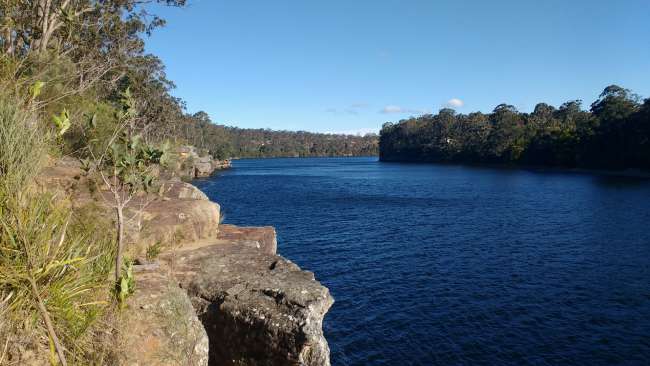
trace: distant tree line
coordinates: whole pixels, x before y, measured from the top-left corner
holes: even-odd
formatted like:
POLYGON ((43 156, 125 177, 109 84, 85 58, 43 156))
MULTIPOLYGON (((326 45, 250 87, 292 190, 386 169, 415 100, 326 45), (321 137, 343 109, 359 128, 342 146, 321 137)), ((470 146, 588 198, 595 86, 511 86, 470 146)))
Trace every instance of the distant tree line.
POLYGON ((453 109, 441 109, 437 115, 426 115, 383 125, 380 135, 380 160, 386 161, 490 163, 616 169, 636 168, 641 169, 650 169, 650 98, 643 101, 639 96, 624 88, 614 85, 607 87, 592 105, 589 111, 583 110, 581 100, 568 101, 558 108, 544 103, 537 104, 532 113, 520 113, 513 105, 501 104, 490 114, 479 113, 457 114, 453 109))
POLYGON ((232 157, 246 158, 287 157, 361 156, 378 155, 378 136, 374 134, 359 136, 339 134, 314 133, 302 131, 277 131, 266 129, 246 129, 214 124, 206 112, 200 112, 184 117, 184 126, 177 131, 180 138, 201 149, 206 150, 215 157, 220 159, 232 157))

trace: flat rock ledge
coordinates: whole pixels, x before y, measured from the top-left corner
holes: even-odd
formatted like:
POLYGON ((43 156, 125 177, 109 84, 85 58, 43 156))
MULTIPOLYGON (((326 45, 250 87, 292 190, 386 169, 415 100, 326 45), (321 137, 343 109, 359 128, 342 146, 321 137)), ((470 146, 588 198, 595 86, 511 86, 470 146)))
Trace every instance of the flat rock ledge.
POLYGON ((217 238, 231 241, 246 240, 258 241, 262 252, 273 255, 277 252, 277 239, 275 228, 270 226, 260 227, 243 227, 226 224, 219 225, 217 238))
POLYGON ((329 348, 322 330, 323 318, 334 301, 328 289, 315 280, 313 273, 301 270, 297 265, 280 256, 264 253, 254 241, 237 241, 205 247, 183 253, 177 256, 175 265, 181 285, 188 293, 210 339, 210 365, 329 365, 329 348))

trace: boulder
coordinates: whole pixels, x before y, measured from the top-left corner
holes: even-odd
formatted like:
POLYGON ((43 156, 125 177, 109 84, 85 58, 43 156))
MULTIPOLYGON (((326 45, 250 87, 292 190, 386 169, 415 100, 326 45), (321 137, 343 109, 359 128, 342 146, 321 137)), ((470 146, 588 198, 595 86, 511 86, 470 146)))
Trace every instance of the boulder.
POLYGON ((139 252, 148 246, 156 244, 161 244, 165 246, 176 246, 180 241, 189 242, 201 239, 215 237, 217 233, 220 219, 220 208, 218 204, 207 200, 199 199, 176 199, 174 200, 156 200, 150 203, 142 212, 137 226, 129 227, 128 234, 132 242, 136 243, 138 247, 135 251, 139 252))
POLYGON ((322 330, 323 317, 334 302, 327 288, 316 281, 313 273, 301 270, 297 265, 280 256, 267 254, 248 242, 244 243, 234 241, 227 244, 222 243, 185 252, 178 255, 174 263, 181 286, 187 290, 210 339, 210 365, 329 365, 329 349, 322 330))
POLYGON ((213 172, 214 170, 211 162, 209 161, 207 162, 196 162, 194 163, 195 177, 206 177, 210 176, 213 172))
POLYGON ((193 200, 209 200, 209 198, 200 190, 191 184, 180 181, 167 181, 161 185, 160 193, 164 200, 170 199, 193 200))
POLYGON ((193 146, 188 145, 186 146, 179 146, 176 150, 177 154, 182 158, 197 157, 198 155, 196 152, 196 148, 193 146))
POLYGON ((189 178, 206 177, 211 175, 214 171, 212 162, 213 158, 209 155, 200 156, 195 147, 191 146, 179 146, 176 151, 178 158, 177 166, 175 170, 182 176, 189 178))

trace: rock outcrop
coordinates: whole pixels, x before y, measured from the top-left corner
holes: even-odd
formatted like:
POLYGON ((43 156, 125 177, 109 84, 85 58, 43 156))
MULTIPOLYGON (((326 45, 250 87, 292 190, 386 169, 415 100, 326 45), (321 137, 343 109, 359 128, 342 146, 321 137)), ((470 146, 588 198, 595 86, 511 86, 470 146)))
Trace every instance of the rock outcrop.
POLYGON ((117 362, 119 365, 202 366, 207 366, 209 359, 209 340, 203 324, 198 318, 187 293, 174 284, 167 275, 158 272, 136 271, 138 290, 127 301, 128 309, 121 313, 120 326, 120 345, 125 352, 120 352, 117 362))
MULTIPOLYGON (((127 238, 130 243, 128 250, 134 256, 142 255, 149 246, 173 247, 181 242, 189 242, 216 237, 220 220, 220 208, 218 204, 210 201, 206 195, 196 187, 177 178, 161 182, 157 193, 144 194, 134 198, 126 208, 125 213, 127 224, 125 228, 127 238)), ((37 180, 38 185, 60 197, 67 197, 72 205, 76 208, 93 206, 109 221, 115 220, 112 194, 101 185, 93 190, 78 161, 70 158, 63 158, 42 171, 37 180)))
MULTIPOLYGON (((232 225, 220 225, 220 207, 194 186, 174 178, 167 180, 161 175, 162 183, 158 192, 137 196, 127 208, 129 248, 129 254, 138 258, 150 245, 160 245, 164 250, 156 260, 142 260, 143 265, 136 266, 136 292, 128 301, 128 308, 122 320, 120 365, 290 365, 329 366, 329 349, 322 330, 323 318, 334 302, 328 289, 315 280, 313 273, 301 270, 297 265, 278 255, 276 233, 274 227, 240 227, 232 225)), ((91 188, 90 179, 84 176, 80 164, 65 158, 44 171, 38 179, 39 185, 69 199, 73 207, 93 206, 109 220, 113 220, 114 211, 110 205, 110 192, 91 188)))
POLYGON ((210 339, 210 365, 329 365, 329 349, 322 330, 323 317, 334 302, 327 288, 316 281, 313 273, 301 270, 297 265, 281 256, 265 253, 256 241, 220 241, 216 244, 178 253, 174 261, 176 274, 182 287, 187 290, 210 339))
POLYGON ((277 253, 277 241, 275 228, 269 226, 263 227, 241 227, 233 225, 223 224, 219 226, 218 239, 233 241, 244 240, 250 240, 258 242, 261 252, 272 255, 277 253))
POLYGON ((231 164, 230 160, 219 160, 215 159, 206 153, 200 154, 194 146, 182 146, 177 149, 178 160, 176 164, 176 169, 182 177, 189 178, 193 178, 206 177, 212 175, 217 170, 227 169, 230 168, 231 164))
POLYGON ((134 218, 139 214, 138 220, 133 221, 138 225, 131 225, 127 233, 130 239, 137 247, 137 252, 141 252, 146 247, 157 244, 168 247, 177 246, 181 242, 190 242, 203 239, 216 237, 220 219, 220 209, 219 205, 209 200, 205 194, 190 184, 178 181, 164 183, 158 196, 141 209, 137 201, 128 208, 134 218))

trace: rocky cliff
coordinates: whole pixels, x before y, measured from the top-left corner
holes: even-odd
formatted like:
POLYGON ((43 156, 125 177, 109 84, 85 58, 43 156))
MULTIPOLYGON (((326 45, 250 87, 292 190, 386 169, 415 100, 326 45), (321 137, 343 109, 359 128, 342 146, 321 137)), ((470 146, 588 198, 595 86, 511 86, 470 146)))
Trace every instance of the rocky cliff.
POLYGON ((231 160, 221 160, 215 159, 205 152, 201 155, 194 146, 181 146, 175 151, 178 158, 176 162, 175 170, 180 173, 181 177, 193 179, 193 178, 206 177, 211 175, 218 170, 227 169, 231 167, 231 160))
MULTIPOLYGON (((161 182, 158 193, 143 195, 134 200, 128 211, 133 220, 127 230, 130 243, 129 254, 139 259, 135 269, 137 291, 128 301, 128 309, 122 313, 119 341, 119 365, 329 365, 329 349, 322 330, 322 320, 334 301, 328 290, 316 280, 313 273, 301 270, 297 265, 277 254, 277 241, 274 227, 241 227, 220 224, 220 207, 195 187, 176 178, 161 182), (146 255, 152 246, 160 246, 163 252, 154 259, 146 255)), ((89 189, 88 178, 83 175, 79 164, 70 159, 63 159, 44 171, 39 180, 42 186, 71 198, 74 207, 96 206, 109 219, 114 215, 105 192, 89 189)))
POLYGON ((180 284, 189 294, 211 340, 210 359, 213 365, 329 365, 329 349, 322 330, 323 319, 333 302, 328 290, 315 280, 313 273, 301 270, 298 266, 281 256, 265 253, 262 249, 265 245, 246 241, 228 241, 184 252, 176 257, 176 268, 180 284))

